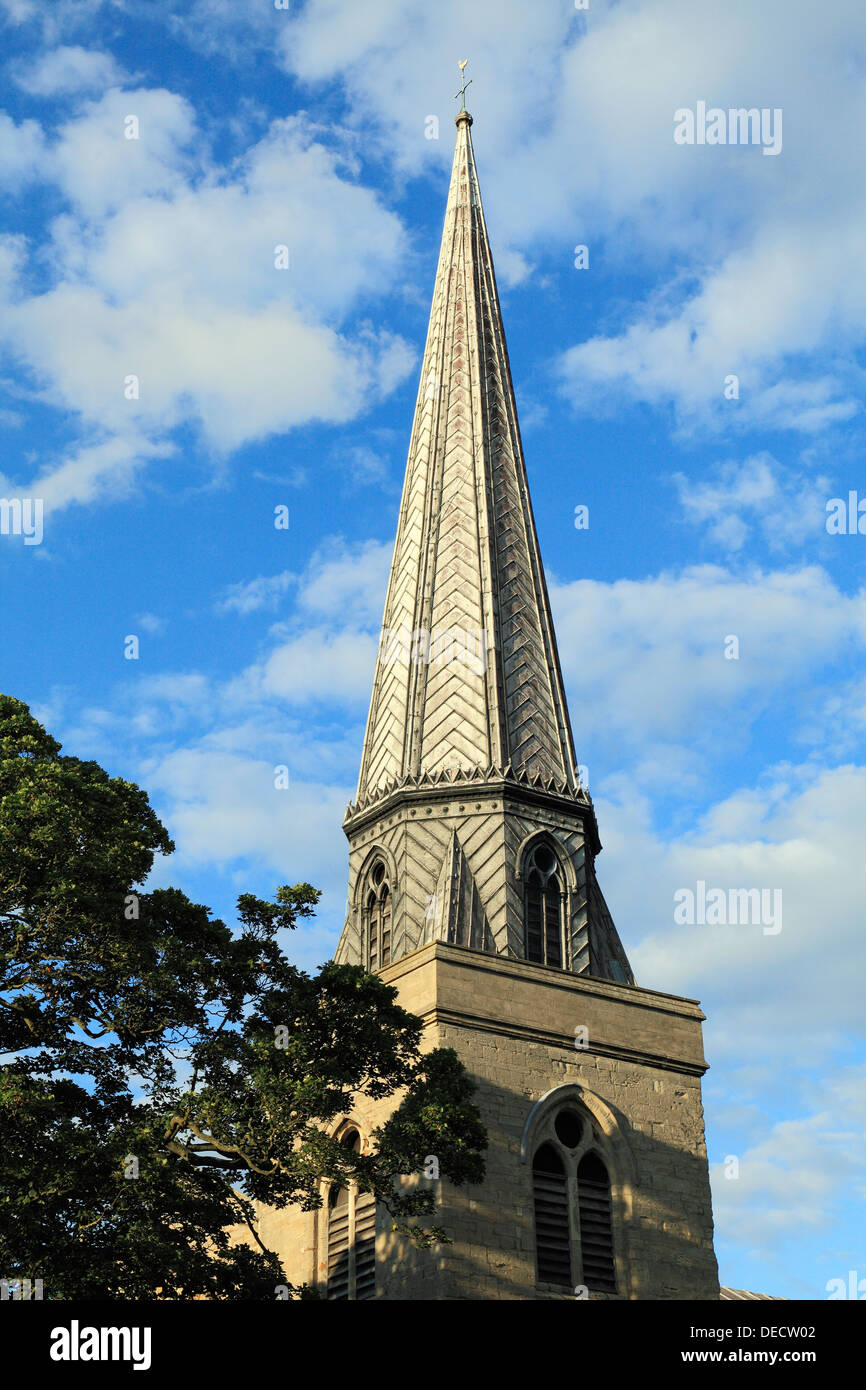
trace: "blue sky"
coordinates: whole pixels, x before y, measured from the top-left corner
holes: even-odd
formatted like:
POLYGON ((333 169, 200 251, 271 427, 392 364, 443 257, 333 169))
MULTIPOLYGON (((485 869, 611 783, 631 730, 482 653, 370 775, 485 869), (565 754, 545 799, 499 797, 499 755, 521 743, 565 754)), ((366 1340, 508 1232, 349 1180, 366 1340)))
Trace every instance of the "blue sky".
POLYGON ((306 878, 324 889, 320 915, 288 944, 310 969, 332 954, 344 910, 347 849, 339 826, 357 770, 453 147, 457 57, 471 57, 473 134, 518 396, 530 480, 580 761, 588 767, 604 845, 598 873, 640 984, 702 999, 709 1070, 704 1093, 722 1282, 797 1298, 824 1298, 827 1280, 865 1274, 864 1197, 863 825, 866 820, 866 536, 827 534, 827 500, 865 492, 864 447, 866 14, 858 3, 621 0, 580 11, 563 3, 314 0, 279 11, 265 0, 122 3, 110 0, 0 0, 4 100, 0 121, 0 439, 0 496, 45 499, 43 543, 1 535, 2 689, 27 701, 65 747, 145 786, 178 846, 156 873, 230 920, 236 895, 306 878), (674 143, 674 111, 701 102, 782 110, 783 150, 674 143), (697 884, 783 890, 783 930, 675 924, 672 895, 697 884), (274 789, 274 766, 289 768, 289 789, 274 789), (579 503, 590 506, 589 530, 573 526, 579 503), (575 269, 575 246, 589 246, 589 269, 575 269), (139 660, 123 658, 128 635, 139 637, 139 660), (288 246, 289 268, 275 269, 275 246, 288 246), (274 528, 277 506, 289 507, 289 529, 274 528))

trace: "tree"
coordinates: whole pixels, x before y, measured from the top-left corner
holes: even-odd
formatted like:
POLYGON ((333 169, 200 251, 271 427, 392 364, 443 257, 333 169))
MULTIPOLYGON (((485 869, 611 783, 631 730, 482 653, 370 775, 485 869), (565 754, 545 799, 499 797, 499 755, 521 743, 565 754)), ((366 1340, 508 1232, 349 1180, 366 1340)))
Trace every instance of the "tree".
POLYGON ((289 962, 278 941, 279 933, 312 914, 320 893, 307 883, 280 887, 271 903, 245 893, 238 900, 239 926, 234 932, 177 889, 142 890, 155 858, 175 848, 142 789, 67 755, 20 701, 0 695, 0 1056, 0 1272, 6 1278, 41 1278, 46 1298, 270 1298, 286 1281, 278 1260, 258 1238, 253 1200, 312 1209, 320 1205, 322 1181, 355 1182, 391 1212, 394 1226, 422 1246, 447 1237, 440 1228, 423 1224, 433 1211, 432 1189, 402 1181, 435 1154, 441 1175, 457 1184, 482 1180, 486 1137, 471 1096, 474 1086, 452 1050, 420 1053, 421 1021, 398 1006, 394 988, 357 967, 327 963, 312 977, 289 962), (402 1093, 402 1102, 374 1137, 374 1153, 361 1156, 329 1137, 327 1124, 349 1108, 353 1092, 380 1099, 402 1093), (233 1244, 225 1228, 241 1222, 249 1231, 249 1244, 233 1244))

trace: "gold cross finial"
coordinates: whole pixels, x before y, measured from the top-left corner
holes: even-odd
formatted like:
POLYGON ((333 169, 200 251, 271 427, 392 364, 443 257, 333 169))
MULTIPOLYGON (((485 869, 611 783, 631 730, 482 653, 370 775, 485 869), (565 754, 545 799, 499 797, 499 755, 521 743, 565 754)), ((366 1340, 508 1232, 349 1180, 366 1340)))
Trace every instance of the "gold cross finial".
POLYGON ((464 60, 458 60, 458 67, 460 68, 462 77, 462 85, 460 91, 455 94, 455 98, 460 97, 462 101, 461 111, 466 111, 465 98, 465 93, 467 86, 472 84, 472 78, 467 82, 465 76, 465 69, 469 59, 464 60))

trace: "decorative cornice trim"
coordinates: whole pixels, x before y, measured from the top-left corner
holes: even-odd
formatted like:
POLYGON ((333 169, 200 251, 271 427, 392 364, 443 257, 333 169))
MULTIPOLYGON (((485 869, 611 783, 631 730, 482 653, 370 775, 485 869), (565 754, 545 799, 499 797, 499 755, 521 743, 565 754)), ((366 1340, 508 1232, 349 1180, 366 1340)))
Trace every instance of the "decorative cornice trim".
POLYGON ((597 1042, 575 1053, 573 1037, 552 1031, 506 1022, 501 1019, 487 1018, 462 1011, 435 1006, 431 1009, 418 1011, 426 1026, 431 1023, 441 1024, 521 1039, 527 1042, 559 1047, 578 1059, 590 1055, 596 1055, 701 1078, 710 1067, 707 1063, 694 1063, 678 1058, 597 1042))
POLYGON ((420 791, 446 784, 456 786, 470 783, 497 784, 511 784, 517 787, 542 791, 570 801, 589 810, 593 808, 591 798, 583 787, 571 785, 567 780, 539 774, 531 776, 524 771, 515 772, 510 763, 502 767, 493 765, 446 769, 389 779, 371 792, 348 804, 345 821, 353 820, 373 808, 381 808, 397 792, 420 791))

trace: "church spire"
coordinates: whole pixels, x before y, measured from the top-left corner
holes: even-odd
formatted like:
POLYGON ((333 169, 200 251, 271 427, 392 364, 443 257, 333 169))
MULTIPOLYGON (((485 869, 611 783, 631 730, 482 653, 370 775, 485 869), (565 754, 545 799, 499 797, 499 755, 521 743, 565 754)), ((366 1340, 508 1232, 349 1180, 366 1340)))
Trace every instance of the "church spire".
POLYGON ((510 369, 471 139, 472 117, 463 105, 456 118, 456 147, 356 800, 343 824, 351 848, 347 915, 336 958, 378 970, 423 947, 463 948, 626 982, 634 978, 596 879, 594 864, 600 845, 592 803, 579 781, 549 603, 530 502, 510 369))
POLYGON ((358 787, 358 801, 369 802, 385 787, 421 776, 494 767, 550 780, 574 793, 577 789, 577 768, 547 594, 530 501, 507 350, 471 138, 472 117, 465 108, 465 71, 453 166, 428 331, 410 444, 393 562, 358 787))

